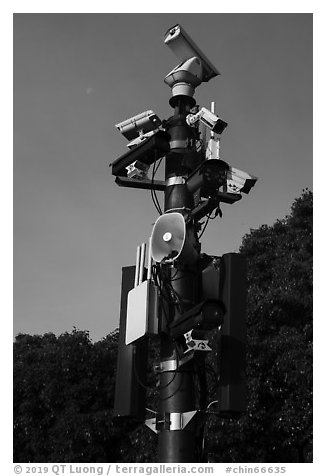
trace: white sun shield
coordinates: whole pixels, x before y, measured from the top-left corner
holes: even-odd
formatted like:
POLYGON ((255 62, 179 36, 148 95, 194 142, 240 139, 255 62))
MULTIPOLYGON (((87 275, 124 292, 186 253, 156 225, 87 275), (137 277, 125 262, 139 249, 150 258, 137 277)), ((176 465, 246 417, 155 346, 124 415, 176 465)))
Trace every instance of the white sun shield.
POLYGON ((257 181, 257 177, 253 176, 246 172, 231 166, 230 165, 227 175, 227 192, 234 193, 244 193, 248 194, 257 181))

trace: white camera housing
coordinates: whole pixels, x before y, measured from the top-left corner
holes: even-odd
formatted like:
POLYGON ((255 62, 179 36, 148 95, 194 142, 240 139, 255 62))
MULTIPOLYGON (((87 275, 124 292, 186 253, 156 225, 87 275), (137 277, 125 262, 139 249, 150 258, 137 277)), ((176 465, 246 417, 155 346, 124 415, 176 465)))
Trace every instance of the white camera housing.
POLYGON ((161 124, 161 120, 159 118, 152 110, 148 110, 135 116, 120 123, 114 126, 122 133, 122 135, 126 138, 131 141, 139 136, 141 136, 147 133, 158 129, 161 124))
POLYGON ((248 194, 253 186, 254 186, 258 178, 243 171, 234 167, 230 166, 227 172, 227 192, 232 193, 244 193, 248 194))
POLYGON ((208 59, 196 44, 182 27, 178 24, 168 29, 165 35, 164 41, 178 58, 180 61, 184 62, 189 59, 195 57, 199 58, 201 62, 203 70, 202 75, 201 81, 207 82, 214 77, 220 74, 216 68, 208 59))
POLYGON ((196 122, 200 121, 213 132, 220 135, 227 126, 227 123, 206 108, 202 107, 197 114, 191 114, 187 115, 186 120, 187 124, 191 126, 195 124, 196 122))

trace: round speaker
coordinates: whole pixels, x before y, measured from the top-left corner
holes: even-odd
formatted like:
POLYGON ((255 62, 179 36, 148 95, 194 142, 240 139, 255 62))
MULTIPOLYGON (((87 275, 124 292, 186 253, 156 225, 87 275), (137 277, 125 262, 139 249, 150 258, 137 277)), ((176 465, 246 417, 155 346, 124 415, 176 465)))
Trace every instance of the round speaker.
POLYGON ((195 240, 193 234, 188 232, 186 225, 184 216, 180 213, 176 212, 170 212, 159 217, 156 221, 154 225, 151 237, 151 254, 155 262, 172 261, 179 259, 183 261, 190 261, 196 258, 197 253, 194 247, 195 240))

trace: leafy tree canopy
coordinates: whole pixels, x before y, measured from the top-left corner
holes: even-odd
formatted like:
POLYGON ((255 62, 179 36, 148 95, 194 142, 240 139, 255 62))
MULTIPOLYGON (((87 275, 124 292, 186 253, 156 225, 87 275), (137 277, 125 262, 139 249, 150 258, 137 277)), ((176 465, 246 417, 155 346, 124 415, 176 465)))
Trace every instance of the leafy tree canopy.
POLYGON ((290 215, 271 226, 264 225, 244 236, 240 252, 247 257, 248 281, 247 316, 247 360, 248 406, 247 412, 237 421, 222 421, 217 418, 210 422, 209 445, 216 461, 271 462, 312 461, 312 235, 313 197, 312 192, 306 189, 299 198, 294 201, 290 215))

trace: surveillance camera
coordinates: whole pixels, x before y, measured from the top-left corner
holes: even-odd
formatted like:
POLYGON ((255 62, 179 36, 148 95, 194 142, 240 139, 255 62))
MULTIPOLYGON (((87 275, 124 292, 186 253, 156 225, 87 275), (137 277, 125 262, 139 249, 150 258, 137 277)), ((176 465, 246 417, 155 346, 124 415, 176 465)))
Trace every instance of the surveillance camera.
POLYGON ((187 122, 190 126, 194 124, 199 120, 206 126, 214 132, 214 133, 221 134, 227 126, 228 124, 220 118, 203 106, 198 113, 194 114, 189 114, 186 118, 187 122))
POLYGON ((152 110, 149 110, 144 112, 122 122, 118 124, 116 124, 116 128, 121 132, 123 136, 129 140, 137 139, 137 137, 157 129, 161 125, 161 121, 159 118, 152 110))
POLYGON ((214 77, 220 74, 213 64, 212 64, 186 32, 181 26, 177 24, 169 29, 166 33, 164 38, 164 42, 168 45, 176 56, 183 62, 193 57, 197 57, 201 61, 203 70, 202 78, 201 78, 203 82, 207 82, 214 77))
POLYGON ((170 150, 170 136, 167 132, 159 130, 155 134, 129 150, 122 156, 115 160, 112 164, 112 175, 119 177, 126 177, 128 174, 128 167, 133 164, 138 162, 145 164, 150 165, 160 158, 166 155, 170 150))
POLYGON ((248 194, 253 186, 254 186, 258 178, 243 171, 234 167, 230 166, 227 172, 227 192, 234 193, 240 193, 242 192, 248 194))

